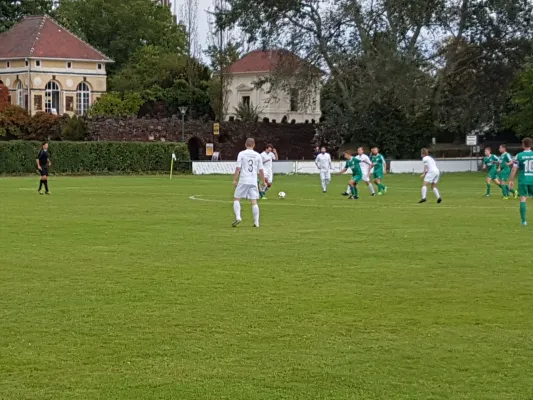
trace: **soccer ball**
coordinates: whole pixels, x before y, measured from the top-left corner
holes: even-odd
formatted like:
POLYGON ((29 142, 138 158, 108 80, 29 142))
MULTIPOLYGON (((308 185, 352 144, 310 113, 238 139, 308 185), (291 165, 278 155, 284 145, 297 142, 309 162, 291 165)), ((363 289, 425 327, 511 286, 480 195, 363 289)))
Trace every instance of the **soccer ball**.
POLYGON ((278 196, 280 199, 284 199, 286 197, 286 193, 282 191, 283 192, 279 192, 278 196))

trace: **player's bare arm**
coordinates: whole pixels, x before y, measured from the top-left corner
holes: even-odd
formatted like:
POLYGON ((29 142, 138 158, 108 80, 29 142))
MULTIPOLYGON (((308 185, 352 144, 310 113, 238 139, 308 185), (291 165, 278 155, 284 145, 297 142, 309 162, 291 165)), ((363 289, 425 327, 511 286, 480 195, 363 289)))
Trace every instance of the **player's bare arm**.
MULTIPOLYGON (((236 187, 238 182, 239 177, 241 168, 239 167, 238 166, 235 170, 235 172, 233 178, 233 186, 236 187)), ((263 175, 263 183, 264 181, 264 173, 263 175)), ((262 169, 261 172, 262 174, 262 169)))
POLYGON ((278 154, 276 149, 274 148, 272 151, 275 157, 275 160, 278 160, 279 159, 278 154))
POLYGON ((340 175, 344 174, 347 170, 347 168, 342 169, 339 173, 340 175))
POLYGON ((41 165, 40 164, 39 159, 36 159, 37 167, 40 172, 42 169, 41 165))
POLYGON ((426 175, 428 171, 428 168, 426 164, 424 167, 424 171, 420 176, 421 178, 425 178, 426 175))

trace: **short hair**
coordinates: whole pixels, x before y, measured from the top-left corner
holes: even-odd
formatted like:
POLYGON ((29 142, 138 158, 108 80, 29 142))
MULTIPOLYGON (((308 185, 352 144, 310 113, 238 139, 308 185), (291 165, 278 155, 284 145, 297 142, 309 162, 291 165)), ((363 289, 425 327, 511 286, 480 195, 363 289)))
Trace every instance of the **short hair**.
POLYGON ((348 150, 344 151, 344 154, 349 154, 347 155, 353 156, 354 152, 351 150, 348 150))
POLYGON ((360 149, 364 151, 364 147, 363 146, 359 146, 358 149, 360 149))
POLYGON ((502 144, 499 146, 507 150, 507 145, 506 144, 502 144))
POLYGON ((326 146, 322 146, 319 148, 324 149, 326 150, 326 146))
POLYGON ((252 147, 256 146, 255 145, 255 140, 252 138, 247 138, 245 144, 245 145, 247 148, 252 147))
POLYGON ((487 146, 483 149, 488 150, 492 151, 492 150, 491 146, 487 146))
POLYGON ((533 139, 528 137, 522 140, 522 143, 525 148, 532 148, 533 146, 533 139))
POLYGON ((427 155, 429 154, 429 152, 427 148, 422 148, 421 153, 427 155))
POLYGON ((41 147, 43 147, 47 144, 49 143, 46 141, 42 143, 41 147))
POLYGON ((370 149, 378 149, 379 150, 378 146, 374 146, 370 149))
POLYGON ((271 144, 267 144, 265 148, 266 149, 271 148, 272 149, 275 147, 271 144))

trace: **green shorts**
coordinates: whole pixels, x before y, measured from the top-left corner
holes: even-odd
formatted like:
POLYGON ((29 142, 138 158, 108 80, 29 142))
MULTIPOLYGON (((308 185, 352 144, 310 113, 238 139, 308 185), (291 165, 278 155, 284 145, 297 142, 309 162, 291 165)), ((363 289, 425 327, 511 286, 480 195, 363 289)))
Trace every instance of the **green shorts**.
POLYGON ((383 173, 381 172, 377 173, 373 173, 373 178, 376 179, 381 179, 379 180, 383 179, 383 173))
POLYGON ((497 179, 498 176, 497 171, 494 171, 490 172, 490 170, 487 176, 488 178, 492 180, 497 179))
POLYGON ((503 172, 498 173, 497 177, 501 180, 503 181, 507 181, 509 177, 510 173, 511 172, 505 171, 501 171, 503 172))
POLYGON ((357 183, 362 180, 362 175, 353 175, 352 178, 352 180, 356 182, 357 183))
POLYGON ((518 187, 518 193, 520 197, 533 197, 533 185, 525 185, 519 184, 518 187))

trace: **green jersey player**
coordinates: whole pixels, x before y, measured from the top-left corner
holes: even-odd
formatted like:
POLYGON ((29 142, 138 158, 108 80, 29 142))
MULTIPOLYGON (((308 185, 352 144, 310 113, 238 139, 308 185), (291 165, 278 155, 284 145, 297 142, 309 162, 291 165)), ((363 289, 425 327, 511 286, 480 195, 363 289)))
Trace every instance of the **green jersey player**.
POLYGON ((388 188, 382 184, 382 180, 385 173, 386 175, 386 162, 383 156, 379 152, 379 150, 376 146, 371 149, 372 156, 371 154, 371 159, 373 170, 373 174, 374 182, 378 187, 378 196, 386 193, 388 188))
POLYGON ((518 193, 514 190, 509 188, 508 180, 513 162, 511 155, 507 152, 507 148, 505 144, 501 144, 499 148, 500 155, 498 173, 498 177, 501 184, 504 199, 507 200, 510 194, 516 198, 518 197, 518 193))
POLYGON ((351 189, 351 194, 350 199, 359 199, 357 185, 359 181, 363 178, 361 167, 360 163, 365 163, 371 165, 368 161, 363 161, 354 156, 351 152, 347 151, 343 154, 346 160, 345 166, 340 172, 341 175, 345 173, 350 168, 352 173, 352 179, 348 182, 351 189))
POLYGON ((527 197, 533 197, 533 152, 531 149, 533 145, 533 139, 529 138, 524 138, 522 144, 524 151, 516 155, 516 162, 513 167, 509 180, 510 188, 514 189, 514 178, 518 172, 518 191, 520 198, 520 213, 522 225, 527 227, 526 214, 526 205, 527 197))
POLYGON ((483 169, 489 171, 486 180, 486 192, 485 197, 490 197, 491 189, 491 184, 492 182, 496 183, 500 188, 501 185, 497 175, 499 163, 499 158, 495 155, 491 154, 491 147, 486 147, 484 151, 485 155, 483 162, 483 169))

